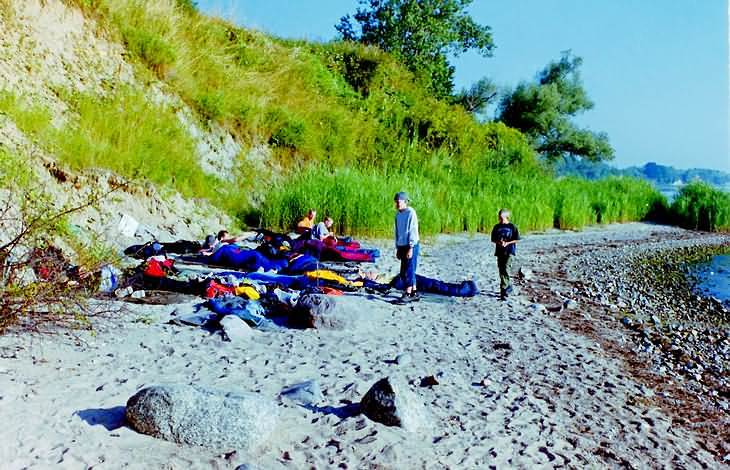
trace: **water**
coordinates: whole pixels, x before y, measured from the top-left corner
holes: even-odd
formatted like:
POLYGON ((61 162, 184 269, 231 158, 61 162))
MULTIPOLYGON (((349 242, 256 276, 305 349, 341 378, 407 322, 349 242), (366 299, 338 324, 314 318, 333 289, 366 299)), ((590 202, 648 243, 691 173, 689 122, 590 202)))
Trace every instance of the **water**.
POLYGON ((702 295, 714 297, 722 301, 727 305, 730 305, 730 254, 714 256, 709 262, 697 265, 693 274, 697 277, 698 281, 696 288, 702 295))

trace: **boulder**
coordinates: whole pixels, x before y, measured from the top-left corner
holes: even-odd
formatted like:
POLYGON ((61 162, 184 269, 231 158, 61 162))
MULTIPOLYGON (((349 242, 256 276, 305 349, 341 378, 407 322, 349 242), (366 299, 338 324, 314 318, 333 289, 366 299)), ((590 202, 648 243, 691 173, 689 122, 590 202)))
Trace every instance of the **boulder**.
POLYGON ((390 426, 398 426, 410 431, 414 431, 425 426, 425 411, 423 406, 405 383, 397 379, 386 377, 375 383, 361 399, 361 412, 371 420, 390 426))
POLYGON ((296 324, 309 328, 340 330, 349 328, 357 317, 360 309, 366 308, 361 300, 355 298, 341 297, 335 298, 321 294, 305 294, 300 297, 294 312, 294 320, 296 324))
POLYGON ((207 389, 192 385, 160 385, 145 388, 139 391, 126 402, 126 419, 133 429, 141 433, 181 444, 195 445, 227 451, 234 449, 241 451, 252 451, 264 443, 272 433, 278 421, 278 410, 275 404, 255 394, 243 394, 207 389))

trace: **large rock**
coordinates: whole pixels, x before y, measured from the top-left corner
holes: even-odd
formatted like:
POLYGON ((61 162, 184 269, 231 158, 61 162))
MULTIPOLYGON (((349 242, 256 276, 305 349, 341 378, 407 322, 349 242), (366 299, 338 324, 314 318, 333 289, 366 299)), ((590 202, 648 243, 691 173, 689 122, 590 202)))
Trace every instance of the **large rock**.
POLYGON ((300 325, 308 328, 341 330, 350 327, 354 320, 358 315, 358 310, 364 309, 364 303, 359 299, 344 297, 333 298, 333 297, 321 294, 305 294, 299 298, 294 313, 295 322, 300 325))
POLYGON ((253 329, 242 319, 235 315, 226 315, 219 322, 224 334, 225 339, 232 342, 240 342, 249 339, 253 334, 253 329))
POLYGON ((266 441, 273 431, 278 419, 278 410, 275 404, 255 394, 240 394, 208 389, 191 385, 167 385, 147 387, 141 390, 128 400, 126 410, 127 422, 138 432, 182 444, 196 445, 226 451, 233 449, 244 451, 250 451, 257 448, 266 441))
POLYGON ((424 407, 404 382, 394 378, 386 377, 375 383, 361 399, 361 412, 372 420, 390 426, 398 426, 410 431, 414 431, 424 427, 426 423, 424 407))

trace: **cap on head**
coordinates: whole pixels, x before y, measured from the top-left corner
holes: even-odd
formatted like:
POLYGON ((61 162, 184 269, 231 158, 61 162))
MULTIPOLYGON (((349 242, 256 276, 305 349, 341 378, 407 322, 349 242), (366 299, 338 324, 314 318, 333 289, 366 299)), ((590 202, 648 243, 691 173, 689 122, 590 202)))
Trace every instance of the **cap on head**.
POLYGON ((409 198, 406 192, 401 192, 403 191, 396 193, 394 197, 394 201, 400 201, 398 200, 407 201, 405 202, 409 201, 409 198))

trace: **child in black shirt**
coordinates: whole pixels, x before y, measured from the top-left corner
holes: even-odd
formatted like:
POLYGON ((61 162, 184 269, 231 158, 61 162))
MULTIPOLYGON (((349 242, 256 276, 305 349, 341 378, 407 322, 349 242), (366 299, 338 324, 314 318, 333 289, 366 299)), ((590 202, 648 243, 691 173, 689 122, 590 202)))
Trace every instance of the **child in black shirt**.
POLYGON ((492 242, 495 243, 495 254, 499 271, 500 281, 500 299, 504 301, 512 291, 512 287, 509 272, 511 268, 511 260, 516 252, 516 243, 520 239, 518 230, 516 226, 510 222, 511 212, 507 209, 501 209, 499 212, 499 223, 494 226, 492 231, 491 238, 492 242))

